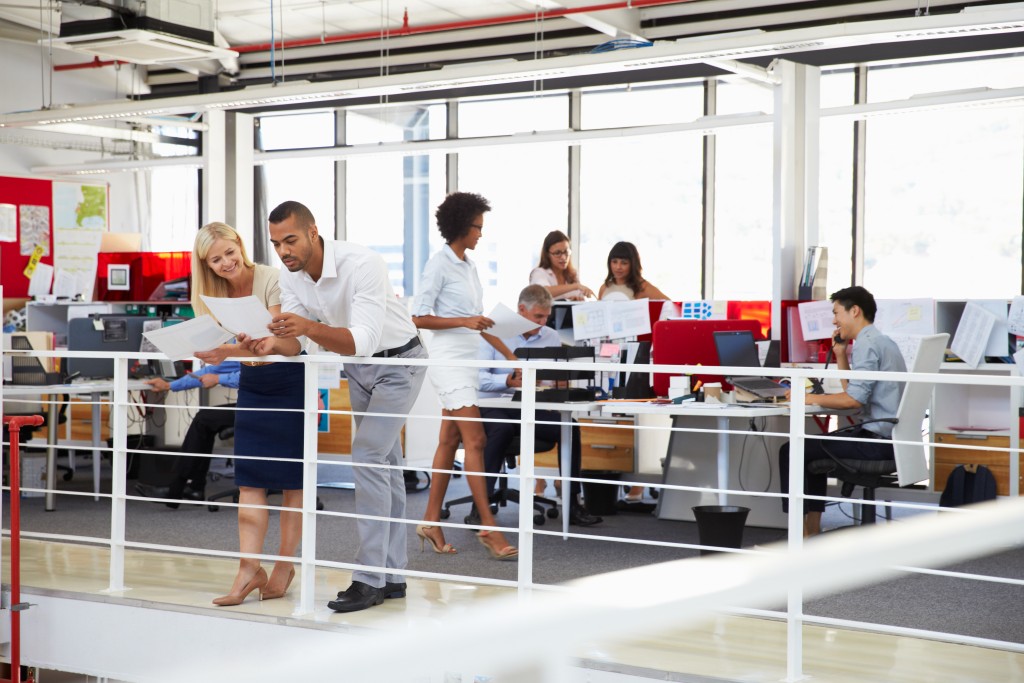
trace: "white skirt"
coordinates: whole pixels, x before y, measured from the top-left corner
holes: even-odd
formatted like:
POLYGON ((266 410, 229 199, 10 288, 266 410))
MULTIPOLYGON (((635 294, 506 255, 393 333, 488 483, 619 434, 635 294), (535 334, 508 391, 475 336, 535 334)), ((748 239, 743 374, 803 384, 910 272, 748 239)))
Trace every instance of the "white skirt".
POLYGON ((428 369, 428 375, 437 393, 443 408, 447 410, 455 410, 464 407, 477 405, 477 390, 479 386, 479 368, 461 366, 458 361, 479 359, 480 335, 473 333, 456 332, 445 330, 434 330, 429 345, 429 357, 435 361, 455 361, 452 365, 431 365, 428 369))

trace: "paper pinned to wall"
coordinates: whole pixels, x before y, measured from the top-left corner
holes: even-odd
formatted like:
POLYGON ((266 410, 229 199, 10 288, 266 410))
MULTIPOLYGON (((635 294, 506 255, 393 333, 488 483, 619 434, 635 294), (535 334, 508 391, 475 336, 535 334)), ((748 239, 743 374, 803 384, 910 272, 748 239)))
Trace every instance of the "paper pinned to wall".
POLYGON ((54 238, 54 264, 57 269, 75 277, 76 281, 76 293, 81 293, 84 301, 91 301, 96 277, 99 247, 102 236, 102 232, 91 230, 58 230, 54 238))
POLYGON ((1008 318, 1008 331, 1018 336, 1024 336, 1024 296, 1015 296, 1012 301, 1009 311, 1008 318))
POLYGON ((908 369, 912 368, 916 359, 922 335, 900 334, 890 334, 886 335, 896 343, 905 361, 906 366, 908 369))
POLYGON ((51 227, 49 206, 20 205, 19 209, 20 227, 20 255, 31 255, 37 245, 43 246, 43 256, 50 256, 50 241, 51 227))
POLYGON ((875 316, 874 324, 880 331, 889 336, 897 334, 925 336, 936 333, 935 303, 933 299, 881 299, 876 301, 878 309, 875 316))
POLYGON ((997 317, 992 313, 975 302, 967 302, 950 349, 962 360, 972 368, 978 367, 984 358, 985 350, 990 336, 997 323, 997 317))
POLYGON ((31 277, 28 291, 29 297, 41 297, 50 294, 50 290, 54 272, 53 266, 42 263, 38 263, 31 277))
POLYGON ((81 291, 78 284, 78 280, 75 274, 71 273, 64 269, 56 269, 53 287, 53 294, 59 298, 67 298, 71 299, 81 291))
POLYGON ((833 302, 827 301, 820 301, 804 302, 798 304, 802 337, 806 340, 826 339, 831 337, 835 328, 833 321, 833 302))
POLYGON ((17 239, 17 207, 12 204, 8 204, 0 203, 0 242, 15 242, 17 239))

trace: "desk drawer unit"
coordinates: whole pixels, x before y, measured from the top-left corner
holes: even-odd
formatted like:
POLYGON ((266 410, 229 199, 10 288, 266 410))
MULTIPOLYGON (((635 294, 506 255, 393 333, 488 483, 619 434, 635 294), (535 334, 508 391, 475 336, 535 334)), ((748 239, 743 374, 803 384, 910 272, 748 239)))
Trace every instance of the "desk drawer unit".
POLYGON ((634 471, 635 461, 634 422, 633 418, 627 419, 580 419, 581 435, 581 470, 630 472, 634 471))
MULTIPOLYGON (((991 470, 996 480, 998 495, 1009 495, 1009 453, 1005 450, 971 450, 947 446, 966 446, 977 448, 1005 449, 1009 447, 1010 441, 1009 436, 997 435, 966 435, 935 433, 935 460, 933 470, 933 488, 937 491, 944 490, 949 475, 958 464, 974 464, 983 465, 991 470)), ((1024 482, 1018 482, 1018 491, 1024 492, 1024 482)), ((1020 458, 1019 452, 1014 455, 1020 458)))

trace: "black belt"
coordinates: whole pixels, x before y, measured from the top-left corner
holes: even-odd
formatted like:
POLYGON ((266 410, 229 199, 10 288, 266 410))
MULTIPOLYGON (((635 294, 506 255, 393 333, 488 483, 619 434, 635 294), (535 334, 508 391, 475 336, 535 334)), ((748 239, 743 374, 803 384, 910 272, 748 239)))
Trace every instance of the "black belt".
POLYGON ((385 358, 399 355, 415 348, 421 344, 420 338, 417 335, 412 338, 402 346, 385 350, 372 354, 373 357, 380 357, 385 358))

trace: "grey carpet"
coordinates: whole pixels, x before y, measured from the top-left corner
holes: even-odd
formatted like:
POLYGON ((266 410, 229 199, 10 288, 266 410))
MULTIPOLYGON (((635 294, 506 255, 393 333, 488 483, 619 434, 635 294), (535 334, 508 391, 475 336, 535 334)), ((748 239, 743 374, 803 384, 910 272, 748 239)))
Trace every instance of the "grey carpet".
MULTIPOLYGON (((809 601, 805 608, 806 614, 910 627, 1020 643, 1024 641, 1019 615, 1024 611, 1024 590, 1015 586, 936 576, 908 575, 902 578, 809 601)), ((552 585, 585 576, 698 555, 696 551, 587 539, 569 539, 539 534, 535 535, 534 581, 552 585)), ((132 541, 232 551, 237 550, 237 527, 233 508, 210 512, 204 507, 186 507, 174 511, 161 504, 130 501, 127 506, 126 537, 132 541)), ((24 530, 107 538, 110 532, 110 510, 108 501, 94 502, 90 496, 58 495, 56 512, 44 512, 42 498, 22 499, 24 530)), ((460 550, 454 557, 421 550, 411 522, 408 529, 410 569, 512 580, 516 579, 517 563, 492 560, 469 529, 449 529, 446 538, 460 550)), ((606 517, 601 525, 585 528, 569 527, 575 533, 626 539, 697 543, 695 524, 660 520, 649 514, 622 513, 606 517)), ((354 562, 354 520, 343 517, 321 517, 317 524, 318 557, 343 562, 354 562)), ((1001 577, 1024 578, 1024 549, 1014 549, 955 565, 950 569, 1001 577)), ((317 493, 328 511, 353 512, 353 491, 320 487, 317 493)), ((784 530, 747 527, 744 534, 744 546, 774 542, 784 538, 784 530)), ((409 520, 420 520, 428 498, 426 490, 408 495, 409 520)), ((498 524, 517 526, 519 508, 513 504, 498 511, 498 524)), ((849 523, 843 512, 833 506, 825 516, 825 528, 849 523)), ((91 483, 87 475, 59 485, 64 490, 90 491, 91 483)), ((451 484, 448 499, 467 494, 466 478, 457 478, 451 484)), ((272 518, 265 551, 274 553, 279 536, 272 518)), ((225 478, 209 483, 207 493, 232 487, 232 480, 225 478)), ((537 531, 560 531, 560 520, 547 520, 537 531)), ((460 522, 468 511, 467 506, 454 507, 451 522, 460 522)), ((331 467, 331 480, 345 479, 347 467, 331 467)), ((109 478, 103 488, 109 492, 109 478)))

